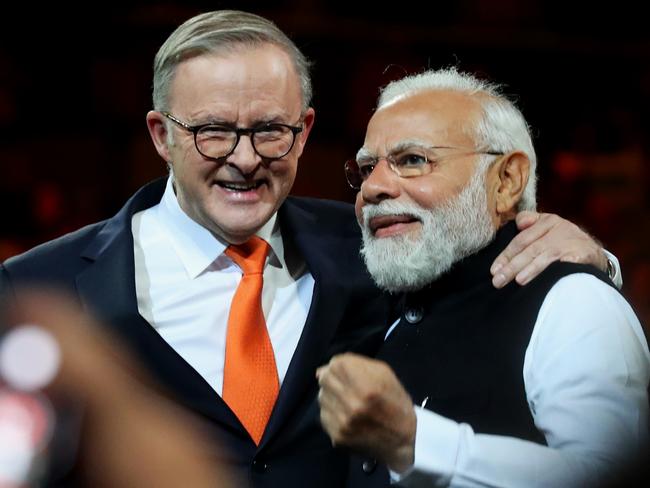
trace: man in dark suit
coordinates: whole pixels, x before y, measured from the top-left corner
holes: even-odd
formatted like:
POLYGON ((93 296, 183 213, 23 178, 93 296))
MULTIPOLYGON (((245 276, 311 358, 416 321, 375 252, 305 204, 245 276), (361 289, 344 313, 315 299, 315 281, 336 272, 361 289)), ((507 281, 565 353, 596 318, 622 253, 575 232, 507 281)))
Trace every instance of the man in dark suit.
POLYGON ((335 445, 353 447, 377 458, 393 470, 393 477, 405 486, 511 486, 595 486, 627 464, 648 439, 650 355, 642 327, 630 306, 601 271, 582 264, 554 263, 524 286, 514 283, 500 289, 492 287, 490 269, 493 260, 516 235, 515 212, 535 207, 535 155, 527 123, 518 109, 491 84, 454 69, 432 70, 392 82, 383 91, 367 129, 364 146, 347 166, 351 182, 361 186, 355 206, 363 234, 363 256, 368 269, 379 286, 401 296, 402 317, 390 328, 376 360, 346 352, 319 370, 321 418, 335 445))
MULTIPOLYGON (((147 114, 147 125, 156 150, 169 166, 170 178, 152 182, 138 191, 114 217, 63 237, 6 262, 2 269, 2 288, 35 281, 58 285, 71 291, 127 342, 175 400, 204 416, 207 428, 230 453, 230 460, 240 471, 242 483, 257 486, 341 486, 346 475, 346 454, 333 448, 321 429, 317 415, 315 369, 336 352, 353 349, 363 340, 365 353, 373 353, 377 344, 368 338, 382 338, 390 316, 388 301, 370 280, 358 255, 360 236, 352 208, 342 203, 288 197, 297 171, 297 165, 314 122, 308 62, 292 42, 270 21, 241 11, 217 11, 190 18, 170 35, 158 52, 154 64, 153 110, 147 114), (255 307, 255 329, 242 342, 235 333, 243 326, 236 320, 255 307), (234 306, 245 283, 258 279, 254 305, 234 306), (249 272, 264 279, 250 278, 246 263, 261 245, 267 254, 261 271, 249 272), (262 344, 248 352, 248 344, 262 335, 262 344), (228 373, 245 363, 248 373, 228 373)), ((555 250, 564 248, 561 242, 577 235, 588 258, 605 262, 601 249, 583 233, 561 225, 559 231, 542 218, 535 226, 555 250)), ((511 279, 521 264, 504 273, 511 279)))

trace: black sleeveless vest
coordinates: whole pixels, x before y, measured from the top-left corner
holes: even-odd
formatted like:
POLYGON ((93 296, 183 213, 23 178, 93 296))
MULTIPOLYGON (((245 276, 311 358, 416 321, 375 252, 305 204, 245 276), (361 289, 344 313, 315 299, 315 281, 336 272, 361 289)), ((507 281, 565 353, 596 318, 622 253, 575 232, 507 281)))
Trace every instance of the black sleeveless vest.
POLYGON ((378 357, 390 364, 415 403, 453 420, 470 424, 475 432, 517 437, 545 444, 544 436, 535 428, 527 403, 522 373, 524 357, 541 304, 551 287, 561 278, 571 273, 584 272, 592 274, 611 285, 605 274, 590 266, 556 262, 523 288, 514 282, 499 290, 492 287, 489 269, 493 261, 517 233, 514 222, 510 222, 499 230, 494 241, 484 249, 454 265, 450 271, 426 288, 403 297, 401 320, 381 347, 378 357))

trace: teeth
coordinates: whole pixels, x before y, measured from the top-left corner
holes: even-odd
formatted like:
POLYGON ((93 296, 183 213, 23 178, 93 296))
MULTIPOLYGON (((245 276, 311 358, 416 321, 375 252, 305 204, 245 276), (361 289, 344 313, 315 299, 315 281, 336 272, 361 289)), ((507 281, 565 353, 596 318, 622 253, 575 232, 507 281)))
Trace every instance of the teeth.
POLYGON ((263 183, 260 181, 256 182, 219 182, 220 186, 224 187, 224 188, 236 191, 248 191, 258 187, 263 183))

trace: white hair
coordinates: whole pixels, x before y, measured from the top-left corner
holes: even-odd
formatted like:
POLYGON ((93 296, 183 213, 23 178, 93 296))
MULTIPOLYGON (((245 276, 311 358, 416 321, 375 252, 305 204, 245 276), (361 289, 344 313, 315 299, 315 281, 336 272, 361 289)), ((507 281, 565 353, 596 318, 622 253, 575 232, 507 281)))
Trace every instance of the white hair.
POLYGON ((219 10, 200 14, 187 20, 175 29, 159 49, 154 59, 153 72, 153 100, 154 110, 169 110, 169 92, 176 69, 180 63, 187 59, 207 54, 218 54, 227 53, 242 47, 253 47, 265 44, 275 44, 290 56, 300 81, 303 112, 311 105, 312 87, 310 72, 310 62, 293 42, 270 20, 248 12, 233 10, 219 10))
MULTIPOLYGON (((455 67, 436 70, 428 70, 420 74, 408 76, 390 83, 381 90, 377 106, 378 109, 401 98, 405 98, 427 90, 448 90, 462 92, 476 99, 482 110, 482 118, 465 128, 474 139, 479 149, 506 153, 514 151, 522 151, 530 161, 530 174, 521 199, 517 206, 517 210, 536 210, 536 158, 529 127, 522 114, 512 101, 502 94, 499 86, 480 79, 471 74, 459 72, 455 67)), ((481 158, 480 164, 486 166, 495 159, 487 155, 481 158)))

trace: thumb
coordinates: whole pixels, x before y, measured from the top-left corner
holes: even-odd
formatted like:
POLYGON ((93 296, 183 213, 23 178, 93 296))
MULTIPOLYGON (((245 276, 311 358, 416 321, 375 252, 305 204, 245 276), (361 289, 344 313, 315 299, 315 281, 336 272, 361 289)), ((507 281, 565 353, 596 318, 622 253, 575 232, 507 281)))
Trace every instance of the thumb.
POLYGON ((516 223, 517 227, 520 231, 525 229, 533 225, 540 217, 540 213, 533 211, 520 211, 516 216, 516 223))

